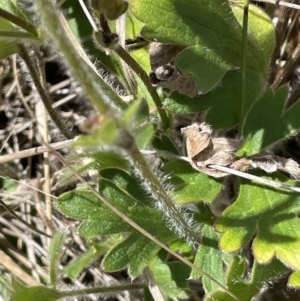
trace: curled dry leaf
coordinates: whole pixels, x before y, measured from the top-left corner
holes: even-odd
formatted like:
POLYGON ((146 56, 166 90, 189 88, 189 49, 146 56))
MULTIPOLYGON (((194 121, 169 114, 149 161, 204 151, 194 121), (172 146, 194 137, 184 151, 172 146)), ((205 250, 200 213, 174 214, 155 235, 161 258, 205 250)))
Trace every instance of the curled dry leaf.
POLYGON ((241 141, 225 138, 212 138, 212 130, 210 126, 205 123, 199 124, 195 123, 191 125, 182 129, 182 131, 186 138, 186 142, 187 154, 191 164, 193 168, 206 174, 217 178, 222 177, 228 175, 227 173, 220 171, 207 167, 208 165, 213 164, 228 166, 232 164, 234 160, 236 150, 241 146, 241 141))
POLYGON ((291 159, 287 159, 279 156, 267 154, 259 154, 239 159, 235 161, 235 153, 242 143, 242 141, 228 138, 218 138, 212 137, 212 130, 210 126, 205 123, 195 123, 182 129, 182 131, 186 138, 186 143, 187 153, 190 163, 193 168, 210 176, 217 178, 227 176, 228 173, 216 170, 208 167, 209 165, 213 164, 225 166, 240 171, 246 171, 252 168, 258 168, 270 173, 278 171, 286 173, 295 179, 300 179, 300 167, 298 163, 291 159))
POLYGON ((300 168, 299 164, 295 161, 291 159, 287 159, 279 156, 267 154, 266 155, 258 154, 235 161, 230 167, 240 171, 245 171, 251 168, 256 168, 261 169, 269 173, 280 171, 289 174, 292 178, 296 179, 300 179, 300 168))
POLYGON ((168 93, 175 91, 188 96, 192 98, 196 96, 199 92, 197 81, 190 78, 184 76, 177 70, 173 64, 173 62, 177 54, 187 46, 183 46, 174 44, 164 44, 156 42, 152 42, 149 48, 151 69, 150 78, 151 83, 157 87, 161 87, 168 93))

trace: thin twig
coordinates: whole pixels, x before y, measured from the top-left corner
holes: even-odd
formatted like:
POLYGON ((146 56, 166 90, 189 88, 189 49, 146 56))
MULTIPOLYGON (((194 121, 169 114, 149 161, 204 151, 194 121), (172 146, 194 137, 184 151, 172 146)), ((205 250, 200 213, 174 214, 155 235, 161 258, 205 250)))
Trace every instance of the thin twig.
POLYGON ((31 117, 32 121, 36 119, 35 118, 34 115, 32 111, 28 105, 23 95, 21 87, 18 79, 18 75, 16 61, 16 55, 13 55, 12 58, 12 63, 13 71, 16 83, 17 92, 18 96, 20 99, 28 114, 31 117))
MULTIPOLYGON (((21 185, 31 188, 29 189, 33 189, 43 194, 47 194, 45 192, 30 185, 23 181, 19 181, 12 178, 9 179, 19 184, 20 185, 21 185)), ((5 177, 1 175, 0 174, 0 178, 5 179, 7 178, 5 177)), ((51 194, 50 195, 51 197, 57 199, 57 197, 56 197, 51 194)))
POLYGON ((2 265, 9 271, 16 276, 21 279, 28 285, 32 286, 36 285, 40 285, 37 281, 20 268, 11 258, 2 251, 0 249, 0 264, 2 265))
MULTIPOLYGON (((43 160, 44 180, 43 191, 47 193, 44 195, 44 199, 47 218, 48 218, 51 223, 52 217, 52 207, 50 194, 51 190, 51 180, 50 165, 50 161, 49 157, 50 153, 47 151, 43 153, 43 160)), ((47 112, 44 105, 42 101, 38 101, 35 103, 36 111, 37 129, 40 133, 46 143, 50 143, 49 128, 48 123, 47 112)), ((38 57, 38 61, 37 59, 39 70, 40 80, 39 80, 41 84, 44 91, 46 86, 45 75, 45 66, 41 57, 38 57)), ((48 235, 51 236, 52 234, 51 230, 47 226, 46 230, 48 235)), ((48 237, 47 242, 49 248, 51 244, 51 239, 48 237)))
POLYGON ((84 0, 79 0, 79 2, 84 13, 88 20, 94 31, 97 31, 98 30, 97 26, 88 10, 84 2, 82 1, 84 0))
MULTIPOLYGON (((278 189, 282 189, 290 191, 299 192, 300 192, 300 188, 291 186, 274 181, 263 178, 247 173, 223 166, 214 164, 210 164, 208 167, 216 169, 230 174, 239 176, 243 178, 248 179, 261 184, 278 189)), ((169 157, 188 162, 190 162, 189 158, 188 157, 176 155, 171 153, 163 152, 151 151, 145 150, 141 150, 141 153, 145 155, 156 155, 164 157, 169 157)))
POLYGON ((224 166, 212 164, 211 164, 207 167, 219 170, 224 172, 242 177, 264 185, 278 189, 281 189, 300 193, 300 188, 291 186, 278 182, 259 177, 254 175, 235 170, 224 166))
POLYGON ((283 6, 296 9, 300 10, 300 5, 295 4, 283 1, 279 1, 279 2, 276 0, 255 0, 258 2, 271 3, 275 5, 283 6))
POLYGON ((159 287, 154 277, 152 272, 151 271, 148 267, 144 269, 143 274, 147 282, 148 286, 148 288, 152 296, 155 301, 165 301, 165 300, 159 287))
MULTIPOLYGON (((0 156, 0 164, 6 163, 17 159, 20 159, 39 154, 49 151, 49 149, 45 146, 39 146, 41 147, 36 147, 20 151, 21 152, 0 156)), ((63 141, 50 144, 51 148, 57 150, 61 149, 65 147, 69 147, 71 145, 70 144, 75 140, 71 139, 69 140, 63 141)))

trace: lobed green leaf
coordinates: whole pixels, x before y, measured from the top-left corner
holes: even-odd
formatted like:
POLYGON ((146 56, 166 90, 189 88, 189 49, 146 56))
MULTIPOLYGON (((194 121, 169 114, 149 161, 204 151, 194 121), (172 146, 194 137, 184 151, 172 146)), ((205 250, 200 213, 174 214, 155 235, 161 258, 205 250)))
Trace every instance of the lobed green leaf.
POLYGON ((260 99, 253 105, 246 118, 242 133, 247 138, 243 146, 237 154, 238 156, 255 154, 275 143, 293 134, 299 129, 300 125, 299 115, 300 103, 296 103, 284 113, 284 106, 288 92, 288 87, 283 86, 274 92, 269 88, 260 99))
POLYGON ((192 202, 204 201, 205 202, 212 202, 221 190, 223 180, 215 179, 206 175, 203 173, 194 170, 188 162, 177 160, 172 160, 164 165, 165 171, 171 174, 170 182, 174 188, 172 192, 176 203, 181 204, 192 202))
MULTIPOLYGON (((128 267, 129 275, 133 278, 137 277, 159 250, 161 248, 155 244, 141 234, 103 205, 98 198, 88 191, 82 191, 78 190, 63 194, 58 200, 57 207, 63 214, 82 221, 78 229, 79 234, 90 237, 100 235, 107 235, 117 233, 126 233, 125 239, 113 247, 106 255, 103 261, 103 266, 106 271, 115 271, 128 267)), ((168 243, 177 237, 169 229, 161 212, 154 208, 152 202, 147 195, 141 188, 137 180, 125 173, 119 170, 106 170, 101 173, 103 178, 100 182, 99 192, 113 205, 146 230, 158 239, 166 243, 168 243)))
MULTIPOLYGON (((238 197, 236 201, 226 209, 217 221, 214 228, 222 234, 219 245, 222 250, 226 252, 233 252, 239 250, 254 237, 252 245, 253 256, 259 262, 265 264, 269 263, 275 257, 291 268, 296 270, 300 270, 300 255, 297 251, 300 247, 300 238, 298 234, 300 230, 300 221, 297 215, 300 211, 300 200, 299 196, 293 192, 280 191, 275 189, 252 183, 242 180, 238 197)), ((299 183, 287 179, 283 176, 279 175, 271 177, 265 177, 278 180, 283 183, 293 186, 299 186, 299 183)))

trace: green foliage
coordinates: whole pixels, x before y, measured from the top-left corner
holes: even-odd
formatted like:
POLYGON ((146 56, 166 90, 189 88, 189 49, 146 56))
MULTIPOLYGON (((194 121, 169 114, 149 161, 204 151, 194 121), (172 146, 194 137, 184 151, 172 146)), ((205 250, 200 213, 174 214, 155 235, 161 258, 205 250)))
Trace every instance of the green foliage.
MULTIPOLYGON (((57 206, 60 211, 68 216, 76 219, 83 220, 78 230, 81 235, 89 237, 100 235, 106 235, 118 233, 127 233, 122 241, 113 246, 106 255, 103 262, 103 268, 107 271, 115 271, 120 270, 128 266, 129 275, 133 278, 137 277, 161 248, 139 233, 109 209, 102 205, 99 199, 90 192, 77 190, 63 194, 57 202, 57 206)), ((103 179, 100 182, 99 192, 105 197, 117 208, 150 233, 162 241, 168 243, 177 237, 169 229, 162 213, 153 208, 151 201, 146 193, 140 188, 137 180, 122 171, 112 170, 107 170, 102 172, 103 179)))
POLYGON ((242 132, 246 139, 246 140, 243 146, 239 151, 238 155, 251 155, 257 153, 278 141, 293 134, 299 129, 300 125, 298 116, 299 108, 299 102, 286 111, 284 111, 284 106, 288 91, 287 87, 283 86, 274 92, 269 88, 264 94, 253 106, 246 117, 244 126, 242 132), (273 108, 270 110, 264 110, 268 107, 273 108), (275 127, 277 131, 273 131, 275 127))
POLYGON ((49 260, 49 275, 50 275, 49 279, 49 283, 52 288, 55 288, 58 278, 58 264, 59 264, 62 253, 62 248, 64 241, 66 238, 66 233, 60 232, 62 231, 57 231, 52 241, 49 253, 50 253, 49 260))
POLYGON ((173 43, 191 46, 184 50, 177 56, 176 61, 177 65, 182 72, 196 77, 201 91, 207 92, 213 88, 221 79, 227 71, 234 68, 239 65, 239 57, 241 32, 236 20, 233 15, 228 3, 221 1, 214 1, 213 5, 205 1, 190 1, 187 3, 183 1, 137 1, 130 1, 132 12, 146 25, 142 30, 142 35, 151 40, 156 40, 167 43, 173 43), (159 24, 168 24, 168 27, 163 27, 159 24), (173 18, 174 14, 179 17, 173 18), (220 51, 221 47, 225 50, 220 51), (207 70, 213 70, 208 73, 207 70))
MULTIPOLYGON (((253 257, 260 263, 267 264, 275 257, 291 268, 296 270, 300 270, 300 258, 295 250, 299 250, 300 244, 299 230, 300 224, 298 216, 300 208, 299 205, 299 196, 291 192, 284 192, 265 187, 260 185, 242 181, 238 198, 232 205, 225 210, 215 225, 215 229, 223 234, 220 240, 220 248, 226 252, 233 252, 240 249, 251 240, 254 234, 257 233, 252 244, 253 257)), ((287 179, 282 176, 278 176, 279 181, 296 186, 300 185, 298 183, 287 179)))
POLYGON ((189 164, 189 163, 177 160, 173 160, 165 165, 165 171, 170 173, 174 173, 174 175, 171 179, 171 182, 174 187, 173 193, 176 203, 181 204, 198 201, 210 202, 213 201, 222 188, 222 181, 217 181, 206 175, 198 172, 193 169, 189 164))
POLYGON ((29 22, 27 20, 25 16, 22 12, 18 7, 15 1, 10 1, 2 0, 0 3, 0 39, 1 43, 0 50, 0 59, 2 59, 9 55, 19 52, 18 42, 21 40, 38 40, 40 37, 37 28, 29 22))
POLYGON ((56 290, 43 286, 38 286, 28 287, 24 286, 21 282, 14 278, 13 283, 13 288, 14 292, 11 300, 14 301, 29 301, 33 300, 40 301, 55 301, 61 298, 65 295, 56 290))
POLYGON ((102 256, 112 247, 115 242, 116 237, 112 237, 111 239, 108 239, 103 242, 104 243, 98 244, 93 243, 88 250, 77 257, 64 268, 64 273, 66 273, 70 279, 74 280, 77 279, 80 274, 85 267, 97 260, 102 256))
MULTIPOLYGON (((270 18, 256 6, 250 6, 248 30, 247 63, 246 70, 241 70, 243 55, 243 3, 238 1, 234 4, 223 0, 128 0, 130 11, 126 15, 126 38, 135 38, 140 34, 148 40, 184 46, 182 50, 167 63, 172 64, 181 75, 198 82, 199 94, 192 99, 175 91, 169 95, 152 93, 142 75, 136 72, 138 89, 130 103, 125 103, 122 111, 109 107, 87 126, 89 134, 80 137, 73 145, 81 148, 83 152, 68 156, 68 160, 78 174, 85 175, 92 169, 97 172, 99 181, 92 187, 87 184, 62 194, 56 202, 57 209, 66 216, 81 221, 77 231, 88 240, 89 249, 66 267, 64 271, 73 281, 87 265, 103 256, 102 267, 106 272, 115 272, 127 268, 130 278, 137 278, 147 266, 165 297, 171 299, 186 298, 188 292, 186 278, 201 279, 206 294, 205 300, 231 301, 238 300, 249 301, 273 280, 287 272, 292 272, 288 284, 300 288, 300 247, 299 198, 297 194, 263 186, 244 180, 237 180, 225 210, 218 216, 214 216, 208 205, 220 199, 227 185, 223 178, 216 179, 193 169, 190 163, 173 157, 177 155, 184 155, 183 144, 174 128, 167 130, 161 123, 173 121, 170 113, 189 114, 206 111, 205 121, 215 129, 229 129, 235 126, 239 132, 237 139, 245 139, 243 146, 237 151, 237 158, 256 154, 296 132, 300 128, 299 101, 285 112, 284 108, 289 88, 284 86, 275 91, 266 86, 269 65, 275 42, 275 32, 270 18), (161 247, 138 229, 133 222, 162 243, 194 262, 194 270, 168 256, 163 259, 158 255, 161 247), (147 161, 143 161, 139 150, 147 148, 158 152, 147 161), (189 245, 181 239, 190 235, 197 238, 202 236, 199 248, 195 242, 189 245), (247 265, 244 249, 248 247, 253 265, 247 265), (246 72, 245 94, 242 98, 242 72, 246 72), (188 233, 178 233, 178 220, 188 233), (106 237, 101 244, 95 243, 94 238, 99 236, 106 237), (113 211, 105 204, 105 200, 117 210, 113 211), (208 274, 203 275, 196 267, 208 274)), ((118 53, 134 71, 133 58, 147 73, 151 71, 147 46, 132 51, 130 59, 122 57, 118 43, 112 47, 113 56, 97 50, 91 40, 92 32, 76 1, 67 0, 63 7, 70 26, 78 39, 82 41, 86 49, 116 76, 125 89, 127 80, 118 53)), ((14 293, 11 301, 41 300, 52 301, 68 295, 55 289, 58 263, 63 242, 63 234, 57 234, 51 252, 49 269, 50 279, 48 286, 26 287, 17 280, 13 281, 14 293)), ((105 25, 98 34, 109 39, 116 27, 114 20, 127 9, 127 2, 92 1, 94 12, 101 26, 105 25)), ((81 81, 82 87, 100 102, 99 108, 107 108, 110 89, 81 81)), ((12 32, 37 39, 42 38, 8 18, 0 18, 0 30, 8 32, 14 37, 12 32)), ((280 173, 270 176, 260 173, 261 177, 278 181, 298 188, 300 183, 288 179, 280 173)), ((0 58, 17 51, 18 44, 14 41, 10 49, 0 46, 0 58)), ((75 179, 74 173, 66 170, 60 181, 67 181, 75 179)), ((8 11, 7 5, 0 1, 0 7, 8 11)))
POLYGON ((183 299, 188 297, 187 290, 188 292, 188 288, 186 280, 188 278, 191 271, 189 267, 188 267, 182 263, 178 262, 168 263, 164 262, 161 258, 157 257, 150 263, 149 266, 158 286, 166 299, 169 298, 174 299, 179 298, 183 299))
MULTIPOLYGON (((227 273, 226 280, 228 288, 241 300, 246 301, 250 301, 264 286, 265 282, 284 274, 286 272, 286 268, 277 260, 272 261, 268 266, 260 265, 255 262, 251 273, 249 281, 237 280, 238 279, 243 279, 243 275, 245 271, 246 267, 246 260, 237 256, 232 261, 230 265, 229 269, 227 273)), ((212 301, 216 300, 221 301, 231 301, 234 299, 224 292, 220 291, 215 291, 207 297, 205 301, 212 301)))
MULTIPOLYGON (((194 263, 212 276, 220 282, 225 284, 225 277, 224 273, 222 257, 223 257, 222 253, 218 251, 218 243, 219 235, 212 229, 211 225, 204 225, 202 229, 202 243, 197 252, 194 263)), ((215 291, 219 287, 209 279, 203 275, 203 284, 205 291, 209 293, 215 291)), ((199 272, 193 270, 191 276, 194 280, 202 276, 199 272)))
POLYGON ((86 49, 88 49, 90 55, 91 55, 103 66, 104 66, 122 79, 124 80, 124 74, 121 66, 121 62, 114 56, 109 56, 105 54, 105 52, 97 50, 92 40, 92 29, 86 17, 82 12, 82 9, 78 1, 73 1, 67 0, 63 5, 64 12, 68 21, 68 23, 75 36, 81 41, 86 49))

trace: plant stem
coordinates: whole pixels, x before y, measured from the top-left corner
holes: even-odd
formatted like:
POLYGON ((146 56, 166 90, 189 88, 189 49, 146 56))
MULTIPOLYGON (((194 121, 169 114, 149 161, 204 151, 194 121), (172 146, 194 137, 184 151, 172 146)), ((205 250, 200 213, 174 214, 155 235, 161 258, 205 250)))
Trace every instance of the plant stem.
POLYGON ((112 107, 119 112, 127 108, 128 106, 103 80, 98 73, 94 65, 92 64, 87 55, 72 33, 66 21, 61 12, 57 11, 52 0, 33 0, 42 19, 48 31, 53 37, 58 49, 63 53, 65 59, 68 64, 83 88, 92 104, 102 113, 108 112, 112 107))
POLYGON ((151 96, 154 103, 157 109, 157 111, 160 116, 162 124, 163 129, 161 130, 166 131, 169 127, 169 119, 167 115, 165 110, 164 110, 160 99, 158 94, 156 90, 152 85, 150 81, 148 76, 145 71, 132 57, 121 45, 117 44, 114 48, 115 53, 124 61, 125 61, 128 66, 137 74, 142 81, 146 87, 148 91, 151 96))
POLYGON ((40 77, 29 55, 25 46, 21 44, 19 47, 20 47, 20 54, 25 62, 30 72, 30 74, 35 85, 37 89, 42 101, 50 116, 53 121, 59 129, 64 136, 69 139, 73 139, 75 135, 67 129, 63 120, 59 115, 57 111, 55 111, 52 107, 52 103, 50 99, 48 94, 44 88, 40 80, 40 77))
POLYGON ((98 287, 88 288, 76 290, 64 291, 60 292, 64 297, 73 296, 77 296, 91 294, 108 293, 129 290, 141 289, 145 287, 145 286, 146 285, 137 283, 138 284, 127 284, 114 286, 102 287, 98 287))
POLYGON ((28 22, 16 16, 5 10, 1 8, 0 9, 0 16, 5 19, 13 23, 22 28, 33 35, 37 38, 38 36, 38 32, 35 26, 28 22))
POLYGON ((244 8, 243 23, 243 27, 242 48, 242 59, 241 66, 242 74, 241 105, 241 113, 240 132, 241 132, 243 128, 245 115, 245 107, 246 95, 246 91, 247 77, 246 79, 247 73, 247 55, 248 35, 248 24, 249 4, 249 0, 244 0, 244 8))
POLYGON ((168 194, 167 194, 163 185, 158 178, 154 174, 143 156, 140 152, 135 143, 133 138, 127 130, 123 130, 120 136, 121 138, 118 144, 120 146, 126 151, 130 158, 133 167, 136 173, 140 179, 147 191, 151 196, 157 203, 157 207, 166 217, 172 226, 172 228, 180 237, 184 239, 195 248, 199 246, 200 241, 200 237, 196 234, 192 228, 184 218, 184 212, 182 215, 179 209, 175 207, 172 200, 168 194))

